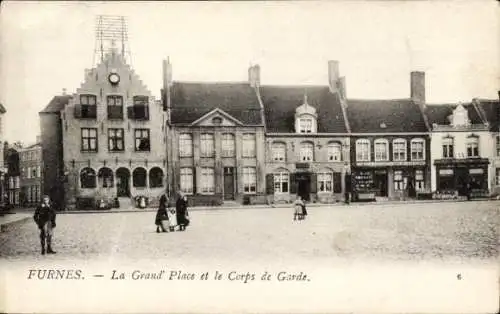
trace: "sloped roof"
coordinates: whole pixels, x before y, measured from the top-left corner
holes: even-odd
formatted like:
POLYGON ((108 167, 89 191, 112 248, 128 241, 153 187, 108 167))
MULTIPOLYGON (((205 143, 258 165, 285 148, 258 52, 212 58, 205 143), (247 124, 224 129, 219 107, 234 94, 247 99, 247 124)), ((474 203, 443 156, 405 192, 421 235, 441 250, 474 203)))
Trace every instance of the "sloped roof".
POLYGON ((6 110, 2 103, 0 103, 0 113, 6 113, 6 110))
POLYGON ((69 101, 72 97, 71 95, 60 95, 58 96, 54 96, 52 100, 49 103, 40 113, 57 113, 61 111, 68 103, 69 101))
POLYGON ((486 118, 488 121, 490 125, 490 130, 494 132, 498 132, 500 127, 500 101, 496 100, 487 100, 481 99, 480 101, 479 99, 480 106, 484 113, 486 118))
MULTIPOLYGON (((459 105, 457 104, 433 104, 428 106, 427 104, 425 112, 427 117, 430 124, 446 125, 450 125, 451 121, 447 118, 453 114, 454 109, 459 105)), ((467 110, 469 119, 472 124, 482 124, 483 122, 479 114, 475 108, 471 103, 462 103, 463 107, 467 110)))
POLYGON ((295 133, 295 110, 300 106, 304 104, 304 98, 307 93, 307 103, 311 106, 315 108, 318 116, 318 133, 347 133, 346 125, 342 111, 341 103, 338 94, 332 94, 327 86, 262 86, 260 90, 263 103, 264 103, 267 132, 286 133, 295 133))
POLYGON ((250 125, 259 125, 263 123, 260 112, 260 105, 255 90, 247 83, 230 82, 224 83, 208 83, 174 82, 171 91, 171 124, 190 124, 206 114, 217 108, 222 110, 243 123, 250 125))
POLYGON ((409 99, 379 100, 371 100, 347 99, 347 114, 349 123, 351 128, 351 132, 356 133, 363 133, 418 132, 426 132, 428 131, 423 114, 419 106, 409 99))

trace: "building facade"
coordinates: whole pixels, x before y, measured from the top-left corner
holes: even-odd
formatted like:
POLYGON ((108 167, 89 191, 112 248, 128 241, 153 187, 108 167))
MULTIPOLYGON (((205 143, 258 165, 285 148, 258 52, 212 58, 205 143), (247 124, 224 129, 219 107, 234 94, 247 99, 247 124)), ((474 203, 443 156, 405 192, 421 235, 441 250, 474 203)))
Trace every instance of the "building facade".
POLYGON ((330 82, 324 86, 260 86, 260 95, 265 108, 266 130, 266 192, 269 203, 291 202, 295 200, 298 195, 308 202, 333 203, 344 199, 345 185, 345 176, 350 171, 348 126, 345 114, 343 88, 338 70, 338 62, 330 61, 328 67, 330 82))
POLYGON ((20 170, 21 205, 28 207, 32 207, 40 203, 43 191, 42 182, 42 171, 43 167, 42 160, 42 148, 40 138, 37 136, 37 142, 31 146, 24 147, 19 150, 20 170))
POLYGON ((42 120, 42 146, 45 172, 52 172, 44 178, 53 178, 55 183, 44 187, 45 190, 57 189, 57 185, 63 187, 64 194, 62 198, 67 207, 80 206, 91 206, 97 202, 114 205, 119 198, 119 204, 128 207, 134 204, 133 200, 140 196, 148 199, 150 204, 154 204, 165 190, 166 157, 165 116, 162 107, 120 54, 115 49, 110 53, 106 54, 101 63, 94 68, 85 71, 85 79, 73 95, 56 97, 41 114, 42 120), (56 150, 62 151, 61 158, 52 152, 56 150), (47 164, 48 159, 55 165, 47 164))
POLYGON ((379 199, 399 199, 414 198, 420 193, 430 192, 430 143, 428 122, 424 113, 425 103, 425 74, 421 72, 411 72, 411 98, 395 100, 363 100, 347 99, 347 106, 348 117, 351 130, 351 149, 350 154, 351 162, 353 199, 359 201, 379 199))
POLYGON ((487 196, 492 186, 491 161, 494 156, 494 138, 491 133, 488 121, 479 108, 476 102, 451 105, 445 104, 428 106, 427 115, 432 125, 431 145, 432 181, 432 188, 436 193, 463 196, 467 195, 469 185, 473 190, 473 196, 487 196))
POLYGON ((170 196, 175 197, 179 191, 188 196, 189 205, 218 205, 229 202, 252 204, 265 203, 265 132, 263 120, 263 110, 256 93, 256 81, 245 82, 205 83, 171 82, 171 65, 165 62, 164 71, 164 102, 170 125, 167 148, 169 164, 168 172, 170 196))
POLYGON ((20 176, 20 159, 18 150, 22 149, 17 144, 9 145, 6 143, 4 150, 4 160, 6 172, 5 177, 5 204, 11 206, 17 206, 21 205, 21 199, 20 176))
POLYGON ((6 184, 5 179, 5 177, 7 170, 5 167, 4 156, 4 115, 6 112, 5 108, 0 102, 0 207, 3 206, 4 202, 6 198, 5 191, 6 184))

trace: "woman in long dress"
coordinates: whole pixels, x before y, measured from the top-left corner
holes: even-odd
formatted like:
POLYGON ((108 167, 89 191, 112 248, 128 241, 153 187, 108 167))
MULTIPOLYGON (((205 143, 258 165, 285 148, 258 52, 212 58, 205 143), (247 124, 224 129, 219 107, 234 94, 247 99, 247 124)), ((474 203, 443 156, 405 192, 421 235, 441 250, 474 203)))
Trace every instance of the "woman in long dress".
POLYGON ((157 211, 155 219, 155 223, 157 227, 156 230, 157 233, 162 232, 168 232, 169 230, 169 217, 167 211, 167 205, 168 201, 167 196, 163 194, 160 198, 158 211, 157 211), (167 228, 165 228, 164 221, 168 222, 167 223, 167 228))

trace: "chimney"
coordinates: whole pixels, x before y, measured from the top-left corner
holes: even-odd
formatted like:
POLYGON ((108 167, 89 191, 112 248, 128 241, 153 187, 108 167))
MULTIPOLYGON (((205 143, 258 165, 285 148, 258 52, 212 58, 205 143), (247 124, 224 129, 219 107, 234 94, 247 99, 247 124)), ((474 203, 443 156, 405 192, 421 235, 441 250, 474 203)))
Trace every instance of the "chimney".
POLYGON ((329 86, 332 93, 334 93, 338 91, 339 71, 339 62, 336 60, 332 60, 328 61, 328 68, 329 86))
POLYGON ((251 87, 256 88, 260 86, 260 67, 259 65, 249 66, 248 75, 249 83, 251 87))
POLYGON ((170 87, 172 84, 172 66, 170 62, 168 56, 167 59, 163 61, 163 79, 162 98, 164 110, 167 110, 167 108, 170 108, 170 87))
POLYGON ((67 90, 68 89, 64 88, 62 90, 62 95, 67 95, 67 90))
POLYGON ((41 142, 41 137, 42 136, 38 135, 36 137, 36 144, 42 143, 41 142))
POLYGON ((425 105, 426 100, 425 99, 425 72, 418 71, 415 71, 411 72, 411 100, 415 102, 420 105, 425 105))
POLYGON ((347 98, 346 91, 346 79, 345 77, 341 77, 339 80, 339 91, 342 98, 345 99, 347 98))

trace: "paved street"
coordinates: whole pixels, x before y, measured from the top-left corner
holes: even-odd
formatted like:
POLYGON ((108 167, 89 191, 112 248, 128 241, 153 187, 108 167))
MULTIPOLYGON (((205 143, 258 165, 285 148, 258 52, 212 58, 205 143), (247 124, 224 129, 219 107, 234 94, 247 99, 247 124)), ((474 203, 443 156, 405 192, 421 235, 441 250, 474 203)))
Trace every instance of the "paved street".
MULTIPOLYGON (((344 259, 348 260, 368 258, 399 260, 442 259, 491 259, 498 255, 499 240, 500 202, 494 201, 473 202, 381 205, 361 205, 310 208, 308 219, 300 222, 292 221, 292 208, 279 208, 197 211, 191 211, 192 224, 186 232, 156 234, 153 212, 85 214, 58 214, 54 248, 59 252, 53 259, 77 259, 112 258, 149 259, 168 258, 196 260, 277 260, 344 259)), ((48 258, 39 255, 39 241, 36 227, 31 220, 0 235, 0 258, 11 260, 48 258)))

